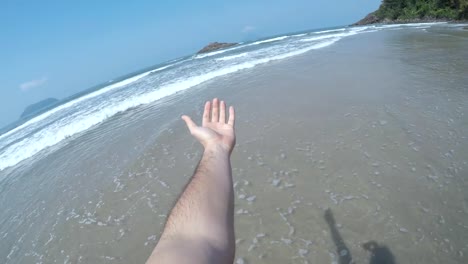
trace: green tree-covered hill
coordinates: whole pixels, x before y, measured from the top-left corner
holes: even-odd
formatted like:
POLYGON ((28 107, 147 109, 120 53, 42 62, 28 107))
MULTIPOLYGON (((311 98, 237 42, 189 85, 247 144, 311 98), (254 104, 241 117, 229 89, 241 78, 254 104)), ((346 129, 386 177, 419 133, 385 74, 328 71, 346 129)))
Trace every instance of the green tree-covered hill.
POLYGON ((395 21, 428 20, 464 20, 468 19, 468 0, 383 0, 381 5, 378 10, 370 14, 365 18, 357 23, 355 24, 366 24, 388 22, 395 21))

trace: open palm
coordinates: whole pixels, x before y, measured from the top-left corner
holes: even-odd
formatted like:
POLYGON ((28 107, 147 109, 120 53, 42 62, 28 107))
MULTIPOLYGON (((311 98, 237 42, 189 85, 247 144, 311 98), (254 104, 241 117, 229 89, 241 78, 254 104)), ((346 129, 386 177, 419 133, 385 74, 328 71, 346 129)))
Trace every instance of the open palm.
POLYGON ((224 150, 231 152, 235 144, 235 134, 234 130, 235 114, 233 106, 229 107, 229 117, 226 123, 226 105, 224 101, 219 101, 216 97, 212 102, 208 101, 205 105, 202 122, 202 126, 198 126, 193 122, 191 118, 185 115, 181 117, 185 122, 192 135, 203 145, 205 149, 213 147, 220 147, 224 150))

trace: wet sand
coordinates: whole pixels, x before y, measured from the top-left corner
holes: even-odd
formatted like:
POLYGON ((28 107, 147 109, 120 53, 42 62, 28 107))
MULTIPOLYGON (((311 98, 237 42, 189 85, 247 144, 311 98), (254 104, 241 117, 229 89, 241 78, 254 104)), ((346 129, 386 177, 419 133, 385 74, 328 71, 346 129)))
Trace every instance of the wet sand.
POLYGON ((364 242, 373 241, 386 246, 398 263, 466 263, 468 259, 468 163, 468 103, 467 76, 462 73, 468 69, 466 45, 468 36, 458 33, 449 39, 438 33, 429 34, 395 31, 351 37, 319 51, 262 66, 205 83, 198 88, 169 98, 160 104, 122 114, 93 131, 77 138, 76 143, 54 153, 21 175, 38 178, 24 183, 17 179, 4 188, 2 199, 11 198, 3 215, 18 215, 11 221, 5 221, 3 226, 13 231, 4 234, 0 254, 9 263, 56 262, 75 263, 143 263, 157 242, 167 213, 192 173, 203 150, 186 130, 179 116, 184 112, 199 121, 204 101, 215 96, 225 99, 237 109, 237 145, 232 157, 236 197, 235 218, 237 244, 236 263, 340 263, 351 258, 357 263, 369 263, 370 253, 361 247, 364 242), (331 210, 336 223, 325 221, 326 208, 331 210))

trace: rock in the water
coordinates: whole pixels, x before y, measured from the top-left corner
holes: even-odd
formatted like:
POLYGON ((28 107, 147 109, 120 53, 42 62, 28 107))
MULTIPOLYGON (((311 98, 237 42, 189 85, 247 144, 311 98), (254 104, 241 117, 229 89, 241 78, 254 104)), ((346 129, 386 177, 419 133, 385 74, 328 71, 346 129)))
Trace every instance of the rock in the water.
POLYGON ((366 17, 354 24, 352 25, 356 26, 361 25, 366 25, 371 24, 378 23, 382 20, 376 16, 375 12, 368 14, 366 17))
POLYGON ((221 49, 227 48, 238 44, 236 43, 224 43, 214 42, 209 44, 199 51, 198 50, 197 54, 206 53, 221 49))

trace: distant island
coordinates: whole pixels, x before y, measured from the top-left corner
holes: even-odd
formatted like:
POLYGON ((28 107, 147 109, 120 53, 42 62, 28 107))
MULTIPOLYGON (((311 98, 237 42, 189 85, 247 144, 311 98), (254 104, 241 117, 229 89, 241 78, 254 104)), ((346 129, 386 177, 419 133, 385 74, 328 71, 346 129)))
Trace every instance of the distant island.
POLYGON ((59 100, 55 98, 48 98, 43 100, 42 100, 25 108, 25 109, 21 115, 20 119, 28 118, 34 115, 49 109, 53 106, 57 104, 59 100))
POLYGON ((199 51, 196 53, 199 54, 206 53, 221 49, 227 48, 239 44, 237 43, 224 43, 214 42, 209 44, 199 51))
POLYGON ((464 20, 468 19, 468 0, 383 0, 378 10, 369 14, 363 19, 352 25, 363 25, 379 23, 402 23, 423 22, 446 21, 464 20))

